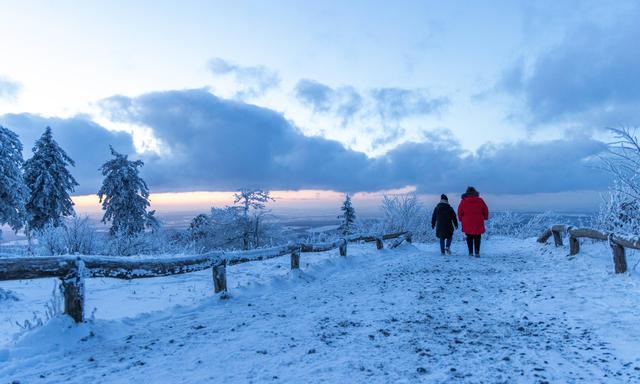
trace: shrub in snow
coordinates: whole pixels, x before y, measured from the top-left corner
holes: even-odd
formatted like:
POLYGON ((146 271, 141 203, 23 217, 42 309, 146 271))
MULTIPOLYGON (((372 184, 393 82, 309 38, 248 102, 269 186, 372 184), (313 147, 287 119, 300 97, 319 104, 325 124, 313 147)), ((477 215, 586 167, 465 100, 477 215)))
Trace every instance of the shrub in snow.
POLYGON ((111 222, 110 234, 117 237, 128 236, 134 237, 148 228, 154 230, 158 229, 159 224, 154 215, 155 211, 146 211, 150 205, 148 188, 145 182, 139 175, 139 168, 145 164, 140 160, 134 161, 128 160, 127 156, 119 153, 110 147, 113 158, 102 165, 100 169, 104 178, 103 183, 98 193, 102 207, 105 212, 102 221, 104 223, 111 222))
POLYGON ((492 212, 490 219, 486 223, 486 232, 488 236, 495 235, 515 237, 520 237, 522 226, 525 220, 522 216, 510 211, 505 211, 503 212, 492 212))
POLYGON ((430 241, 435 240, 435 234, 430 225, 431 212, 424 207, 419 201, 415 193, 407 193, 409 194, 391 195, 384 195, 382 203, 383 220, 382 231, 386 233, 395 232, 408 231, 412 232, 414 240, 419 241, 430 241))
POLYGON ((173 254, 185 251, 183 246, 178 247, 170 241, 168 234, 161 230, 156 231, 142 232, 134 235, 130 235, 125 233, 117 233, 108 237, 104 243, 102 253, 106 255, 122 256, 145 255, 158 255, 171 253, 173 254))
POLYGON ((537 214, 520 214, 508 211, 502 212, 495 212, 490 215, 490 219, 486 223, 486 233, 488 237, 493 236, 505 236, 524 239, 524 238, 535 237, 539 236, 541 233, 552 225, 561 223, 572 224, 567 222, 567 218, 553 212, 549 211, 537 214))
POLYGON ((633 191, 630 191, 628 186, 617 183, 617 181, 607 194, 603 194, 600 209, 594 221, 596 228, 608 232, 612 232, 624 235, 640 235, 640 200, 633 198, 633 191))
POLYGON ((21 323, 15 322, 22 330, 28 331, 41 326, 51 319, 61 315, 63 312, 62 303, 63 305, 63 294, 61 285, 54 279, 54 285, 50 299, 45 305, 44 313, 37 312, 33 312, 33 316, 31 320, 25 320, 21 323))
POLYGON ((90 255, 98 253, 99 240, 96 231, 88 217, 79 217, 75 216, 69 220, 68 220, 64 228, 64 242, 68 253, 71 254, 90 255))
POLYGON ((212 208, 209 215, 200 214, 192 220, 188 229, 186 239, 190 250, 199 253, 220 249, 245 249, 248 245, 250 249, 281 244, 289 240, 291 235, 284 232, 279 225, 269 222, 267 213, 263 211, 256 211, 245 215, 245 206, 228 206, 223 208, 212 208))
POLYGON ((0 302, 5 301, 19 301, 18 297, 13 291, 1 288, 0 289, 0 302))
POLYGON ((67 254, 67 249, 64 240, 64 229, 61 227, 55 227, 52 223, 48 223, 37 232, 36 231, 37 245, 36 250, 37 254, 47 256, 60 255, 67 254))
POLYGON ((341 208, 342 214, 337 217, 341 219, 341 223, 338 228, 338 232, 342 235, 347 235, 355 233, 356 229, 356 214, 351 202, 351 197, 347 194, 341 208))
POLYGON ((100 243, 97 234, 88 217, 75 217, 66 220, 64 226, 56 226, 52 223, 48 223, 36 233, 37 243, 37 254, 42 255, 61 255, 68 254, 91 255, 96 254, 100 252, 100 243))
POLYGON ((30 192, 26 205, 28 216, 29 229, 38 231, 50 224, 55 227, 63 225, 63 217, 74 215, 73 203, 71 199, 70 194, 78 184, 68 170, 66 166, 75 166, 74 162, 52 137, 51 127, 47 127, 43 134, 33 147, 33 156, 24 163, 24 180, 30 192))
POLYGON ((635 128, 624 127, 609 129, 617 140, 609 144, 609 155, 602 158, 604 168, 614 176, 615 180, 608 194, 603 196, 603 201, 595 223, 602 230, 631 235, 640 235, 640 141, 637 136, 635 128))
POLYGON ((611 173, 615 178, 616 182, 613 188, 635 200, 640 200, 640 141, 636 133, 636 128, 625 127, 619 128, 610 128, 609 130, 614 136, 616 140, 608 145, 608 156, 603 156, 602 161, 605 169, 611 173))
POLYGON ((8 129, 0 126, 0 225, 8 224, 15 232, 24 226, 26 215, 25 205, 29 191, 24 182, 22 171, 23 162, 22 153, 22 145, 15 133, 8 129))

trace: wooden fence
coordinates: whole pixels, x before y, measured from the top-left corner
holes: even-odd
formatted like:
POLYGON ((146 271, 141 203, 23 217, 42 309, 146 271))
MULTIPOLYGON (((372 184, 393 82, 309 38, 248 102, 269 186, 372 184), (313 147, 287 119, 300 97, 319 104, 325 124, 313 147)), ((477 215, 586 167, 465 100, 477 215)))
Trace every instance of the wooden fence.
POLYGON ((613 233, 607 233, 588 228, 578 228, 567 225, 553 225, 552 227, 544 231, 537 241, 540 243, 546 243, 549 238, 553 237, 554 241, 556 247, 563 246, 563 234, 567 234, 569 241, 569 254, 573 256, 578 254, 580 250, 580 238, 587 238, 595 240, 608 241, 612 251, 614 264, 616 273, 623 273, 627 271, 627 265, 625 248, 640 250, 640 238, 631 238, 617 235, 613 233))
POLYGON ((389 247, 395 248, 405 241, 410 243, 412 239, 411 232, 398 232, 381 236, 369 235, 353 235, 333 242, 309 244, 301 243, 285 245, 271 248, 232 252, 217 251, 199 255, 178 257, 144 258, 111 257, 105 256, 63 256, 41 257, 12 257, 0 258, 0 281, 45 278, 61 278, 64 299, 64 313, 70 316, 77 322, 84 321, 84 303, 85 297, 84 278, 100 277, 126 279, 158 277, 199 271, 211 268, 215 292, 227 296, 226 266, 274 258, 289 254, 291 258, 291 269, 298 269, 300 265, 300 254, 304 253, 329 251, 338 248, 340 256, 347 257, 347 244, 354 242, 375 242, 377 249, 382 249, 384 245, 383 240, 396 239, 389 247))

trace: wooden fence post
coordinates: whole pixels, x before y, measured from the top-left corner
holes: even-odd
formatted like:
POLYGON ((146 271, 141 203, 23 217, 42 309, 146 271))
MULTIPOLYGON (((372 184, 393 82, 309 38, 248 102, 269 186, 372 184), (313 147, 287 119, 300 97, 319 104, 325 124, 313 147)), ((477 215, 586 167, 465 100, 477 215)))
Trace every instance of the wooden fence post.
POLYGON ((625 251, 624 247, 616 243, 610 242, 610 245, 612 249, 613 255, 613 259, 615 267, 615 273, 625 273, 627 270, 627 265, 625 251))
POLYGON ((212 272, 214 283, 215 293, 223 292, 223 297, 227 292, 226 269, 226 265, 227 263, 225 259, 222 263, 217 265, 212 268, 212 272))
POLYGON ((84 318, 84 301, 85 297, 84 274, 84 262, 79 258, 72 263, 71 270, 61 280, 64 299, 64 313, 72 318, 77 323, 83 322, 84 318))
POLYGON ((291 270, 298 269, 300 268, 300 248, 298 247, 292 251, 291 256, 291 270))
POLYGON ((347 256, 347 245, 348 243, 346 239, 342 239, 343 243, 339 246, 339 252, 340 256, 345 257, 347 256))
POLYGON ((384 244, 382 238, 378 237, 377 239, 376 237, 376 248, 379 250, 384 248, 384 244))
POLYGON ((555 246, 558 247, 563 246, 563 243, 561 233, 558 231, 552 230, 552 232, 554 239, 555 246))
POLYGON ((574 237, 575 236, 570 236, 569 239, 570 251, 570 255, 572 256, 578 254, 580 250, 580 244, 578 238, 574 237))

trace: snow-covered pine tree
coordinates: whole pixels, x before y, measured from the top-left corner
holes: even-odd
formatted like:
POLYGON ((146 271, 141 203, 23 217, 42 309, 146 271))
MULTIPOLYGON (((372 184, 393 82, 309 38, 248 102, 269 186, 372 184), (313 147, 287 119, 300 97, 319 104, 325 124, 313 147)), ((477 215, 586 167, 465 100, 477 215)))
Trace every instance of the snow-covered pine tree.
POLYGON ((139 168, 145 164, 140 160, 132 161, 128 160, 128 156, 118 153, 110 146, 111 154, 115 157, 103 164, 100 169, 104 178, 103 183, 98 193, 102 208, 105 212, 102 219, 103 223, 111 222, 110 234, 120 236, 131 237, 142 232, 145 227, 155 229, 160 225, 154 215, 155 211, 146 211, 150 205, 149 198, 149 191, 146 183, 139 175, 139 168))
POLYGON ((22 171, 23 162, 22 153, 22 145, 17 135, 9 129, 0 126, 0 225, 8 224, 15 232, 24 226, 26 216, 25 203, 28 197, 29 192, 24 182, 22 171))
POLYGON ((351 202, 351 196, 346 193, 345 199, 341 208, 343 212, 342 214, 338 216, 342 221, 340 226, 338 227, 338 231, 343 235, 353 234, 355 227, 356 214, 351 202))
POLYGON ((51 128, 47 127, 41 137, 35 144, 33 148, 33 156, 24 163, 24 177, 25 183, 30 190, 30 194, 26 204, 28 219, 29 229, 39 231, 49 224, 54 227, 58 227, 64 224, 63 220, 64 216, 73 216, 75 213, 70 195, 78 184, 69 171, 66 166, 75 166, 74 162, 58 144, 53 138, 51 128))

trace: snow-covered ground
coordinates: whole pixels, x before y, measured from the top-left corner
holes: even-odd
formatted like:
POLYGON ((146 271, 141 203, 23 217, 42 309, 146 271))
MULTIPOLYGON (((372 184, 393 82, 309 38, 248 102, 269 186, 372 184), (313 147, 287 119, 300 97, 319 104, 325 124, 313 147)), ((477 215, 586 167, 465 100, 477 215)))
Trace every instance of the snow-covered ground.
MULTIPOLYGON (((96 307, 93 321, 77 326, 64 317, 55 318, 43 326, 20 334, 15 322, 32 317, 32 311, 41 311, 51 296, 53 280, 0 283, 0 287, 15 292, 19 301, 3 300, 0 318, 0 382, 41 383, 111 383, 360 382, 373 383, 406 382, 530 383, 537 382, 640 382, 640 280, 636 274, 614 275, 610 252, 605 244, 584 244, 578 257, 566 258, 567 250, 536 244, 535 240, 491 239, 483 243, 483 258, 465 257, 462 243, 454 244, 458 255, 442 257, 434 245, 405 245, 401 249, 376 251, 373 244, 350 246, 348 258, 339 258, 335 252, 302 255, 302 272, 290 273, 288 257, 230 267, 228 276, 231 298, 224 301, 215 296, 209 272, 126 282, 107 279, 89 279, 87 289, 89 311, 96 307)), ((628 257, 631 267, 638 261, 635 255, 628 257)))

